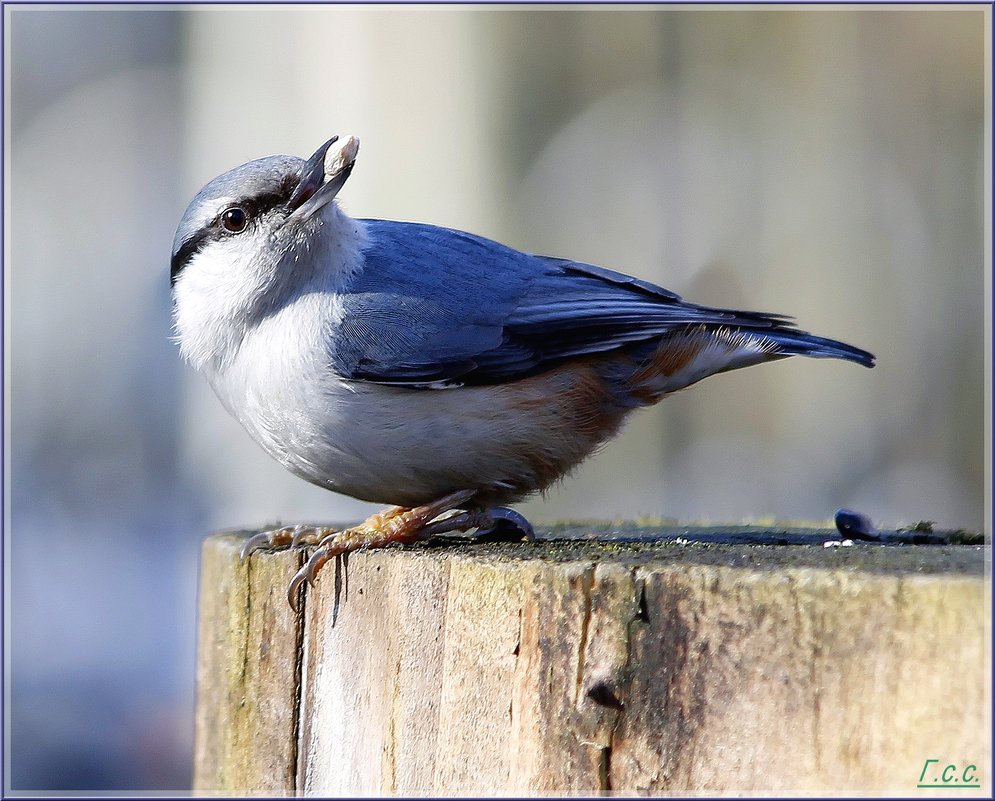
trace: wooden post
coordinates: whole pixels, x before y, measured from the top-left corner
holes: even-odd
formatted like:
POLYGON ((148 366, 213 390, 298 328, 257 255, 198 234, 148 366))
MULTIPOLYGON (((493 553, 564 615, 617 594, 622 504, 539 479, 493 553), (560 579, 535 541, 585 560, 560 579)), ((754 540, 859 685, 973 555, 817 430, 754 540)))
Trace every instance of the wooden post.
POLYGON ((526 544, 431 544, 356 553, 327 566, 296 616, 284 600, 288 580, 300 564, 299 554, 258 552, 243 564, 237 554, 246 534, 221 534, 205 541, 201 582, 195 792, 204 794, 343 795, 721 794, 915 794, 927 759, 976 768, 980 795, 990 794, 989 582, 984 569, 987 546, 767 546, 715 543, 555 541, 526 544))

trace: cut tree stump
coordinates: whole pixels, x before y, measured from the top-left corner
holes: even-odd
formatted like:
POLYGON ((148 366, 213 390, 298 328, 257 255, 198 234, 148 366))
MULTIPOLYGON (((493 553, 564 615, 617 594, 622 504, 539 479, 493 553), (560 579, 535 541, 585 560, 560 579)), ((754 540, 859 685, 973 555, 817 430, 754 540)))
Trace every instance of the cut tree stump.
MULTIPOLYGON (((945 790, 945 794, 991 795, 990 594, 986 544, 821 546, 839 536, 823 529, 603 528, 577 526, 548 531, 539 543, 470 543, 454 539, 352 554, 326 566, 296 615, 286 603, 286 585, 302 561, 298 552, 258 552, 243 563, 237 554, 249 532, 217 534, 205 541, 201 580, 194 792, 202 794, 342 795, 729 794, 923 794, 917 784, 938 778, 945 765, 974 766, 979 790, 945 790)), ((980 541, 958 533, 941 541, 980 541)))

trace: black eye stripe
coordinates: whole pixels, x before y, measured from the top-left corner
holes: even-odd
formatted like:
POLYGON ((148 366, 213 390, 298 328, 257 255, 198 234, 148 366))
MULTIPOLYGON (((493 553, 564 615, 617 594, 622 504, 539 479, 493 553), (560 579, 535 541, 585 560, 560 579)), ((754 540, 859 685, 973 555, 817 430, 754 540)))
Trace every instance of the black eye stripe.
POLYGON ((286 202, 289 198, 289 193, 279 192, 273 192, 240 199, 225 206, 210 224, 216 225, 220 222, 221 217, 226 210, 235 207, 243 209, 250 220, 259 216, 286 202))
POLYGON ((184 242, 172 257, 170 267, 170 285, 173 286, 184 268, 194 256, 200 251, 207 240, 217 238, 211 229, 204 229, 184 242))
POLYGON ((207 242, 220 239, 222 235, 230 235, 221 226, 221 217, 226 210, 237 206, 245 211, 250 222, 255 218, 287 202, 299 179, 296 175, 285 180, 278 191, 269 192, 236 200, 226 204, 208 224, 185 241, 171 258, 170 285, 174 286, 180 274, 189 262, 204 246, 207 242))

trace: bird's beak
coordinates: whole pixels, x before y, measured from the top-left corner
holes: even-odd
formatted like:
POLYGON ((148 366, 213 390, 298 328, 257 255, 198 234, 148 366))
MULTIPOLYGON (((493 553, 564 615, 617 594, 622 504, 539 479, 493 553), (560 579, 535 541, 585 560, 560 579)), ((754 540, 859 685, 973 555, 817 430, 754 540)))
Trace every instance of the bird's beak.
POLYGON ((310 218, 328 203, 333 200, 348 178, 355 162, 359 147, 359 139, 349 135, 340 142, 338 136, 334 136, 315 151, 301 169, 300 182, 289 199, 289 207, 291 211, 288 221, 300 221, 310 218))

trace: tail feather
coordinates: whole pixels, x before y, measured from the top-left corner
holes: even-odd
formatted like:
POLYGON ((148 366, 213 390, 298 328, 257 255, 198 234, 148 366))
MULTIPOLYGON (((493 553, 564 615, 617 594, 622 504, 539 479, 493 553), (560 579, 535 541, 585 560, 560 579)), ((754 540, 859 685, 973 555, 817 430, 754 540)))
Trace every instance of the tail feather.
POLYGON ((697 325, 649 343, 642 343, 631 352, 640 367, 626 376, 625 381, 634 400, 641 404, 655 403, 667 394, 677 391, 711 375, 797 355, 848 360, 872 368, 876 360, 871 353, 836 340, 820 337, 780 324, 767 329, 745 327, 697 325))
POLYGON ((855 362, 869 368, 875 367, 875 356, 864 350, 836 340, 817 336, 799 330, 774 330, 761 335, 776 343, 778 350, 785 355, 801 355, 819 358, 836 358, 855 362))

